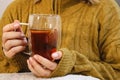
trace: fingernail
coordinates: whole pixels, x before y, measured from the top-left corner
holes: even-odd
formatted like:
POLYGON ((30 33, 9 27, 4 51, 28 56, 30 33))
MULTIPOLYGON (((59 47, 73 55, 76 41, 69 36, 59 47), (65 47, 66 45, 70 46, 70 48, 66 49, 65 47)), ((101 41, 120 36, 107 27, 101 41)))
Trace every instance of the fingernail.
POLYGON ((56 53, 54 53, 53 52, 52 57, 56 58, 60 56, 59 55, 56 51, 56 53))

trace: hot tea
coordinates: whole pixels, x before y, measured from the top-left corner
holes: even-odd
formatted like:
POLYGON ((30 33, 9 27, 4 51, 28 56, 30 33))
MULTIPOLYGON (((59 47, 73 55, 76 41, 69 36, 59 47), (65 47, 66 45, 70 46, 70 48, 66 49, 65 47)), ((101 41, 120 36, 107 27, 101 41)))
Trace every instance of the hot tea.
POLYGON ((28 33, 29 31, 28 35, 29 45, 28 43, 29 48, 29 52, 31 56, 36 55, 34 54, 38 54, 50 60, 53 60, 51 56, 52 53, 57 51, 60 47, 61 39, 61 19, 59 15, 53 14, 33 14, 29 16, 29 20, 28 33))
POLYGON ((52 60, 51 55, 51 54, 57 50, 56 47, 57 49, 57 30, 38 30, 30 29, 31 38, 30 42, 31 41, 32 46, 31 47, 32 51, 32 55, 37 54, 38 54, 44 57, 50 59, 48 60, 52 60))

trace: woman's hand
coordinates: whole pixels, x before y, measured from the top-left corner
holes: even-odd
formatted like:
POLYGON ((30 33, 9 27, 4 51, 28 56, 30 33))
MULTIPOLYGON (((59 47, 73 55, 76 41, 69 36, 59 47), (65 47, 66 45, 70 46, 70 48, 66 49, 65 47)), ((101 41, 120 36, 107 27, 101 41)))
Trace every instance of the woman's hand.
POLYGON ((27 41, 24 34, 21 29, 19 22, 20 21, 15 20, 17 21, 14 21, 14 23, 9 24, 3 27, 2 43, 4 53, 6 57, 11 58, 16 54, 24 50, 27 44, 27 41))
MULTIPOLYGON (((28 67, 35 76, 40 77, 49 77, 52 72, 53 71, 54 71, 57 66, 57 63, 53 61, 52 61, 49 60, 41 56, 36 54, 36 56, 35 54, 32 58, 31 56, 27 61, 28 65, 28 67)), ((52 56, 53 60, 60 60, 62 56, 62 52, 60 51, 58 51, 52 54, 52 56)))

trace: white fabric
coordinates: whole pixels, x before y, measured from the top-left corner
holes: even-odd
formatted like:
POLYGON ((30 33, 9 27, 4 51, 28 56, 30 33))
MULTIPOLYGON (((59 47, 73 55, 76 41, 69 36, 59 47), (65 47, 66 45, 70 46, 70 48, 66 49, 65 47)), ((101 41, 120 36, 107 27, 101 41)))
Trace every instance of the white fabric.
POLYGON ((51 78, 46 79, 48 78, 39 78, 35 77, 32 73, 11 73, 7 74, 9 73, 3 73, 5 74, 0 74, 0 80, 101 80, 90 76, 76 75, 72 75, 72 74, 61 77, 51 78))

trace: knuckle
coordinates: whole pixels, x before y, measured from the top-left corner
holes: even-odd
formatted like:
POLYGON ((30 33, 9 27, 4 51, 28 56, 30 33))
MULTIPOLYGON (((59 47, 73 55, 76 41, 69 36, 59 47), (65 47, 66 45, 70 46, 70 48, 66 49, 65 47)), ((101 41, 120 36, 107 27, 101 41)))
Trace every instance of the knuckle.
POLYGON ((2 31, 4 32, 5 31, 5 27, 3 27, 2 31))
POLYGON ((6 42, 3 47, 5 51, 8 51, 8 47, 9 47, 6 42))
POLYGON ((54 64, 50 64, 49 66, 50 70, 54 70, 56 68, 57 64, 55 62, 54 64))
POLYGON ((2 38, 3 40, 7 38, 7 34, 5 33, 3 33, 2 38))
POLYGON ((6 32, 8 27, 9 29, 11 26, 11 24, 8 24, 3 27, 3 32, 6 32))
POLYGON ((4 31, 2 32, 6 31, 6 26, 9 26, 7 25, 5 26, 4 26, 2 30, 4 31))
POLYGON ((5 52, 4 55, 8 58, 12 58, 11 52, 9 51, 5 52))

